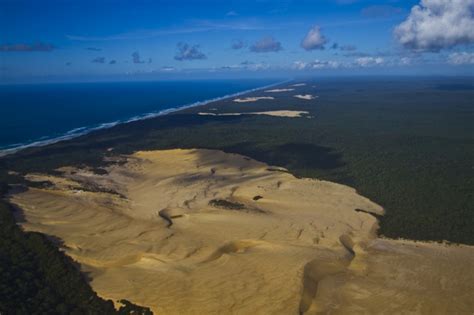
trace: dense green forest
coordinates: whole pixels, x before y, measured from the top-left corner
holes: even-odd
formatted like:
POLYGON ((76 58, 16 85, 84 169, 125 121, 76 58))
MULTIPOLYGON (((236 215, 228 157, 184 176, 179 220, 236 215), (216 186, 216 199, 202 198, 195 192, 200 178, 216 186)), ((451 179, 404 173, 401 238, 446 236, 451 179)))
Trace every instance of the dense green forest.
MULTIPOLYGON (((2 184, 25 183, 20 174, 31 172, 54 172, 55 168, 67 165, 86 165, 94 167, 99 172, 104 172, 104 157, 117 154, 128 154, 138 150, 177 148, 208 148, 243 154, 270 164, 284 167, 297 176, 330 180, 355 187, 359 192, 383 206, 387 212, 381 219, 380 234, 390 237, 474 244, 474 139, 474 84, 471 79, 372 78, 363 79, 347 78, 343 79, 314 80, 294 92, 274 94, 275 99, 242 104, 226 100, 143 121, 121 125, 72 140, 40 148, 31 148, 0 160, 0 180, 2 184), (196 112, 211 111, 217 113, 273 110, 277 109, 304 110, 310 113, 311 118, 286 118, 248 115, 242 116, 199 116, 196 112), (296 93, 318 95, 317 99, 310 101, 293 98, 296 93)), ((42 238, 34 233, 22 234, 12 227, 5 237, 14 232, 21 239, 42 238)), ((88 305, 95 307, 108 307, 106 302, 93 299, 88 305)), ((26 252, 31 250, 31 244, 20 246, 26 252)), ((264 92, 252 92, 257 97, 264 92)))

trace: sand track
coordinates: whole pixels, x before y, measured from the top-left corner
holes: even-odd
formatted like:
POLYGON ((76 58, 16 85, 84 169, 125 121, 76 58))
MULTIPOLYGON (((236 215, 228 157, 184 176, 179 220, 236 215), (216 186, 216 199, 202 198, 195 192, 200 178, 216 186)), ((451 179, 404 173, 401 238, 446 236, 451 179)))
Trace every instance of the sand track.
POLYGON ((467 314, 473 309, 474 251, 472 247, 377 239, 375 232, 377 227, 376 217, 383 214, 382 208, 348 187, 324 181, 296 178, 289 173, 242 156, 210 150, 167 150, 136 153, 126 158, 126 163, 109 167, 108 174, 98 175, 86 169, 62 168, 60 176, 29 174, 28 179, 35 181, 49 180, 54 185, 49 188, 33 188, 11 196, 11 201, 23 210, 26 220, 22 225, 27 230, 39 231, 64 240, 65 252, 79 262, 82 269, 92 277, 91 285, 101 296, 115 300, 125 298, 139 304, 150 306, 157 314, 374 314, 410 312, 424 314, 450 313, 467 314))

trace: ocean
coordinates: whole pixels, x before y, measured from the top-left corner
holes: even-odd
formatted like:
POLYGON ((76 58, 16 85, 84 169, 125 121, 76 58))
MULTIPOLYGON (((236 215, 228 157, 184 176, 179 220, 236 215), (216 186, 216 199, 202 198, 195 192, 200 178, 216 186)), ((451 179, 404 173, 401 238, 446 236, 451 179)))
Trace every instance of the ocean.
POLYGON ((274 84, 275 80, 222 80, 127 82, 73 83, 22 85, 6 85, 0 86, 0 154, 4 154, 26 146, 44 144, 81 135, 96 129, 111 127, 116 124, 165 113, 180 107, 199 104, 207 101, 274 84))

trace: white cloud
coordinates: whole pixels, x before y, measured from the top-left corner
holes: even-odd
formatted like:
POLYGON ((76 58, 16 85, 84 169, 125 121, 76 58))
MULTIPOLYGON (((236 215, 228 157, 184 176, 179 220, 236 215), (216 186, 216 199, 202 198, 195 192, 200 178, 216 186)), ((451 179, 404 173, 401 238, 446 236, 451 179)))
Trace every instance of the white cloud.
POLYGON ((458 45, 474 43, 474 0, 421 0, 420 4, 414 6, 406 20, 396 27, 394 33, 399 42, 404 46, 411 49, 422 51, 438 51, 443 48, 449 48, 458 45))
POLYGON ((256 42, 251 46, 250 47, 250 51, 253 52, 260 53, 273 52, 277 52, 283 49, 281 43, 270 36, 266 36, 268 37, 264 37, 256 42))
POLYGON ((204 53, 200 51, 199 45, 190 45, 186 43, 181 42, 177 44, 177 48, 178 50, 174 58, 174 59, 179 61, 190 60, 194 60, 205 59, 207 58, 205 54, 204 53))
POLYGON ((412 59, 407 57, 401 57, 399 61, 399 65, 405 66, 413 64, 412 63, 412 59))
POLYGON ((360 57, 362 58, 357 58, 355 61, 356 65, 362 67, 369 67, 381 65, 384 63, 384 59, 380 57, 360 57))
POLYGON ((474 52, 457 52, 449 55, 448 60, 449 64, 457 65, 474 64, 474 52))
POLYGON ((272 66, 264 62, 258 63, 251 62, 247 61, 246 61, 239 64, 230 65, 226 65, 214 70, 237 70, 235 71, 242 70, 256 71, 265 70, 271 70, 272 66))
POLYGON ((319 26, 314 26, 314 27, 310 29, 305 37, 302 41, 301 43, 301 47, 308 51, 318 49, 322 50, 327 42, 327 40, 323 34, 322 36, 321 30, 319 26))
POLYGON ((327 61, 319 60, 317 59, 311 62, 295 61, 293 64, 293 68, 297 70, 306 70, 325 69, 335 69, 340 67, 343 66, 340 62, 331 60, 327 61))
POLYGON ((302 61, 295 61, 293 64, 293 68, 297 70, 304 70, 307 64, 308 63, 306 63, 302 61))

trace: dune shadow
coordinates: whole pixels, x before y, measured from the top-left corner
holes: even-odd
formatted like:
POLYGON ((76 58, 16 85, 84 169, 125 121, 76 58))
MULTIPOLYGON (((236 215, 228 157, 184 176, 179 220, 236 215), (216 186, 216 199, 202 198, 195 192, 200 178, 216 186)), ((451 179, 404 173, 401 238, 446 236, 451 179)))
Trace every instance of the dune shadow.
POLYGON ((342 160, 342 154, 339 153, 328 147, 305 143, 297 143, 293 142, 266 147, 259 146, 259 143, 249 142, 245 142, 222 148, 225 152, 242 154, 271 165, 276 165, 295 170, 302 169, 311 169, 330 170, 342 167, 346 164, 342 160))

